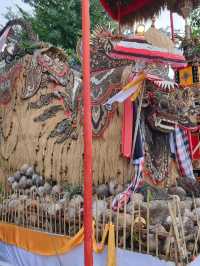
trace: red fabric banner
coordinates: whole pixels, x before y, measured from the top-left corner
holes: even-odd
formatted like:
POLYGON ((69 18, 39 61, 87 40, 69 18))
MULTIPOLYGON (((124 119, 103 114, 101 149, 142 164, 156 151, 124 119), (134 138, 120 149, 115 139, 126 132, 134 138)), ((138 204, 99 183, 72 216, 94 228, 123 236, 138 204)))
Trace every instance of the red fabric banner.
POLYGON ((122 138, 121 151, 123 156, 129 158, 130 158, 131 154, 132 146, 133 125, 133 106, 131 101, 129 97, 124 103, 123 123, 122 132, 122 138))
POLYGON ((198 130, 194 132, 193 132, 189 130, 188 131, 188 136, 190 148, 191 156, 192 160, 199 160, 200 158, 200 148, 199 144, 200 140, 200 131, 198 130))

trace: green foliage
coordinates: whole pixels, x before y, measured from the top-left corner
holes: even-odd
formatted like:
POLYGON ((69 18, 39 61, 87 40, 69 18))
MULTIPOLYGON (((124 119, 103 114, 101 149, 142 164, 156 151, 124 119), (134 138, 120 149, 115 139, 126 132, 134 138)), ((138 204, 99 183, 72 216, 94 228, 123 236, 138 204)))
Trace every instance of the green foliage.
MULTIPOLYGON (((81 7, 81 0, 26 0, 22 0, 26 3, 30 5, 33 9, 33 14, 31 15, 18 6, 18 12, 13 12, 11 8, 8 8, 7 14, 5 14, 5 18, 8 20, 19 17, 22 17, 28 20, 32 23, 33 29, 38 35, 40 40, 54 45, 65 49, 69 57, 69 61, 73 61, 73 62, 78 63, 78 59, 75 55, 76 45, 78 40, 81 36, 82 32, 81 7)), ((106 28, 110 27, 115 29, 116 25, 115 22, 111 21, 111 20, 104 11, 99 1, 100 0, 90 0, 90 6, 91 28, 92 30, 97 25, 101 25, 106 28)), ((26 40, 26 36, 23 35, 23 43, 26 49, 31 49, 29 45, 26 40)))
MULTIPOLYGON (((60 46, 66 49, 75 49, 78 38, 80 38, 81 34, 81 1, 79 0, 74 1, 74 0, 24 0, 24 1, 32 6, 34 10, 34 15, 29 18, 32 22, 34 29, 42 41, 49 42, 56 46, 60 46)), ((90 3, 91 25, 92 29, 98 24, 107 26, 110 20, 105 13, 102 8, 98 0, 91 0, 90 3)))
POLYGON ((192 33, 194 37, 200 37, 200 8, 199 8, 195 10, 194 10, 191 15, 191 18, 189 19, 191 19, 192 33))

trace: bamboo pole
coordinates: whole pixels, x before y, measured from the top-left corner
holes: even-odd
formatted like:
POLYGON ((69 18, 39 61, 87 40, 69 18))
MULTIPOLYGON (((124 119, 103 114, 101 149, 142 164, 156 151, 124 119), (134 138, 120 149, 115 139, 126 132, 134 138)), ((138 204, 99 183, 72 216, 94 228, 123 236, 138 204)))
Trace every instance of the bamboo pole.
POLYGON ((124 219, 123 224, 123 249, 126 249, 126 233, 127 219, 125 218, 127 218, 126 214, 127 216, 126 207, 126 201, 124 204, 124 214, 123 221, 124 219))
POLYGON ((98 212, 98 211, 97 207, 98 209, 97 199, 98 201, 97 197, 97 195, 95 199, 96 211, 95 215, 96 217, 96 236, 97 242, 99 238, 98 231, 99 227, 98 229, 99 225, 98 212))
POLYGON ((133 198, 132 201, 132 211, 131 226, 131 251, 135 250, 134 249, 134 234, 133 236, 134 232, 134 226, 135 212, 135 204, 133 198))
MULTIPOLYGON (((64 206, 64 235, 66 235, 66 201, 65 199, 64 206)), ((80 228, 79 227, 79 229, 80 229, 80 228)))
POLYGON ((117 206, 117 210, 116 225, 116 247, 118 247, 119 243, 119 206, 117 206))
POLYGON ((142 248, 141 243, 141 211, 140 200, 139 202, 138 210, 139 222, 139 229, 138 233, 139 243, 139 252, 141 253, 142 248))
POLYGON ((76 229, 75 231, 76 225, 76 205, 74 202, 74 208, 73 206, 74 210, 73 223, 73 228, 74 226, 73 230, 74 236, 76 233, 76 229))
POLYGON ((155 239, 156 243, 156 255, 158 258, 159 254, 159 248, 158 235, 158 229, 156 225, 155 239))
POLYGON ((149 240, 150 226, 150 222, 149 224, 150 216, 150 193, 148 189, 147 194, 147 253, 148 255, 150 250, 149 247, 149 242, 150 238, 149 240))
POLYGON ((194 197, 194 194, 193 196, 193 200, 195 212, 197 221, 198 229, 198 231, 195 238, 195 243, 193 252, 193 256, 195 255, 195 251, 197 255, 197 248, 200 235, 200 224, 199 217, 197 213, 197 210, 196 201, 194 197))
POLYGON ((79 231, 81 228, 81 206, 79 201, 78 206, 78 219, 79 231))

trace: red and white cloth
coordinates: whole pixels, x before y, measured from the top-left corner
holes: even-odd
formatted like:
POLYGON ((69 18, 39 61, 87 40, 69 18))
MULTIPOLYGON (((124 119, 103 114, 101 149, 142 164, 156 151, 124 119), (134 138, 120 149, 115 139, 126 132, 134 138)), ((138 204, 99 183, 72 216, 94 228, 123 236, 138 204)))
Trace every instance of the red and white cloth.
POLYGON ((144 138, 142 130, 141 125, 140 126, 137 135, 134 153, 133 154, 133 158, 131 158, 131 160, 134 166, 134 175, 132 181, 126 190, 115 197, 112 204, 112 209, 115 211, 122 208, 123 206, 129 202, 132 194, 137 191, 140 185, 142 180, 142 176, 144 165, 144 138))
POLYGON ((171 51, 170 52, 166 49, 154 46, 146 42, 147 41, 142 42, 137 40, 138 39, 132 39, 134 40, 121 41, 116 44, 113 48, 109 54, 110 57, 118 59, 124 59, 132 61, 139 60, 143 60, 153 62, 157 62, 171 65, 172 67, 179 68, 186 67, 187 63, 185 58, 182 53, 182 52, 175 48, 171 51))
POLYGON ((189 144, 187 132, 183 129, 177 126, 176 125, 174 132, 173 131, 170 135, 170 144, 171 152, 175 154, 178 165, 180 172, 181 176, 190 178, 191 179, 195 179, 195 177, 193 171, 193 167, 191 157, 189 144))
POLYGON ((119 194, 115 197, 112 203, 112 207, 113 211, 117 211, 119 208, 119 210, 130 201, 131 197, 132 194, 137 191, 138 188, 142 179, 142 174, 144 162, 144 157, 142 157, 134 161, 134 174, 135 172, 133 179, 131 183, 126 190, 119 194))
MULTIPOLYGON (((139 92, 141 87, 137 85, 133 86, 128 89, 124 89, 124 88, 117 93, 109 99, 104 104, 108 110, 111 110, 112 104, 118 102, 116 103, 121 103, 125 101, 130 97, 134 95, 139 95, 139 92)), ((178 87, 178 84, 176 82, 168 80, 163 79, 160 77, 156 75, 148 74, 150 73, 145 73, 144 79, 148 80, 154 84, 158 87, 167 91, 170 91, 178 87)), ((136 73, 138 74, 133 74, 133 77, 131 83, 136 82, 140 76, 142 74, 140 73, 136 73)))

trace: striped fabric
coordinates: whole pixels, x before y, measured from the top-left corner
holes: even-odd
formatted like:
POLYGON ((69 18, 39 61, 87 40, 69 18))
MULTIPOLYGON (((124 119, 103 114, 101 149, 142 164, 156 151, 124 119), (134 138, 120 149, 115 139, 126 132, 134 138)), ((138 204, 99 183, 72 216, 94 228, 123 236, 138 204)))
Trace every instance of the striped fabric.
POLYGON ((124 41, 120 41, 115 47, 114 49, 117 51, 117 50, 121 51, 122 50, 130 49, 130 51, 138 50, 140 53, 140 51, 144 51, 144 54, 147 54, 147 52, 152 52, 157 54, 160 53, 165 53, 170 57, 175 57, 179 58, 179 56, 182 56, 182 52, 179 50, 175 48, 174 48, 172 53, 169 53, 166 49, 154 46, 145 41, 142 43, 141 44, 141 40, 135 39, 132 40, 134 41, 128 40, 124 41))
POLYGON ((133 78, 131 82, 127 85, 120 91, 109 99, 108 98, 107 102, 103 104, 106 106, 107 110, 111 110, 112 108, 112 104, 116 102, 121 103, 128 99, 130 96, 132 101, 136 101, 135 100, 138 96, 140 92, 142 82, 144 79, 148 80, 153 83, 158 87, 169 91, 172 90, 178 86, 174 81, 166 80, 164 80, 160 77, 156 75, 148 74, 150 73, 145 73, 143 80, 141 79, 142 75, 141 73, 137 73, 133 78), (134 85, 129 88, 125 88, 128 87, 132 82, 132 85, 135 81, 135 85, 134 85))
POLYGON ((160 48, 147 43, 146 42, 142 43, 134 39, 134 41, 121 41, 116 44, 110 53, 109 56, 113 58, 121 59, 125 59, 133 61, 138 60, 142 60, 167 64, 169 64, 174 67, 178 68, 187 66, 187 62, 186 62, 185 58, 179 50, 175 49, 171 52, 170 52, 166 49, 160 48))
POLYGON ((193 171, 192 161, 191 159, 190 150, 187 132, 183 129, 177 126, 176 126, 174 131, 175 132, 171 133, 170 140, 171 153, 175 153, 177 161, 181 176, 190 178, 191 179, 195 179, 193 171))
POLYGON ((142 179, 142 174, 144 162, 144 158, 142 157, 134 161, 134 172, 135 174, 131 183, 126 190, 119 194, 115 197, 112 203, 112 207, 113 211, 117 211, 118 209, 120 210, 126 203, 127 205, 131 198, 131 196, 132 194, 137 191, 138 188, 142 179))
POLYGON ((136 142, 135 148, 133 156, 134 174, 132 181, 126 190, 116 196, 113 201, 112 205, 112 209, 115 211, 122 208, 123 206, 129 202, 132 194, 137 191, 142 180, 142 175, 144 164, 144 142, 143 133, 141 127, 141 125, 138 131, 136 142))

